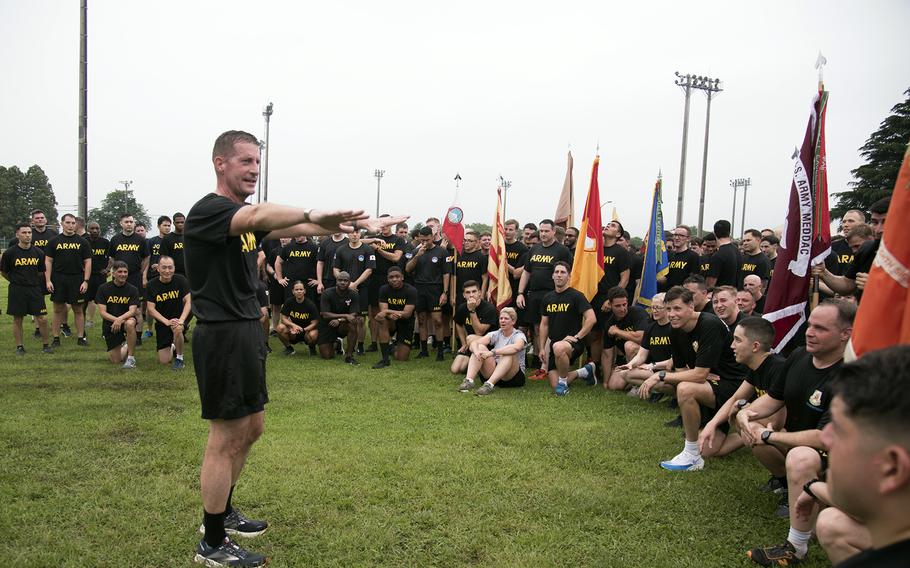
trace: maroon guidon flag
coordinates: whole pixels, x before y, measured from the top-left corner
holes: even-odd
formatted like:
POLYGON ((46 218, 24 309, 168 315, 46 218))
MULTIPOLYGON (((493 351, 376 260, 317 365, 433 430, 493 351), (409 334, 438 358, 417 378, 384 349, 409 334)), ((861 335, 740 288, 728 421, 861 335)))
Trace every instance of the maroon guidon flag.
POLYGON ((828 92, 821 87, 814 99, 802 147, 794 155, 793 178, 791 186, 788 212, 780 242, 780 247, 766 301, 764 318, 772 323, 775 329, 774 351, 780 352, 796 334, 806 319, 812 266, 823 262, 830 252, 831 241, 826 172, 825 125, 828 92))

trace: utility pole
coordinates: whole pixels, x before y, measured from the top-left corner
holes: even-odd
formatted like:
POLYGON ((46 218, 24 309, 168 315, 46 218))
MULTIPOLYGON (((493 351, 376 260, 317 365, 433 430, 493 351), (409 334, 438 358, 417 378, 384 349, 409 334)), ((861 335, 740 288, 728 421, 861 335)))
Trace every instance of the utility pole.
MULTIPOLYGON (((262 176, 258 176, 257 181, 258 186, 257 187, 257 203, 262 203, 262 176)), ((264 153, 265 147, 265 142, 262 140, 259 141, 260 157, 264 153)))
POLYGON ((122 213, 129 213, 129 205, 130 187, 134 182, 131 180, 122 180, 118 182, 124 186, 124 205, 122 213))
MULTIPOLYGON (((730 181, 730 186, 734 188, 734 192, 733 209, 730 220, 731 224, 731 238, 734 233, 736 210, 736 205, 738 189, 743 186, 744 190, 744 195, 743 210, 742 223, 744 223, 745 207, 745 191, 751 183, 751 178, 738 178, 730 181)), ((741 226, 741 237, 744 230, 745 229, 741 226)))
MULTIPOLYGON (((748 189, 751 184, 751 178, 745 178, 743 185, 744 191, 743 195, 743 199, 740 232, 740 240, 744 236, 745 224, 746 202, 747 194, 748 189)), ((732 228, 731 231, 732 234, 732 228)))
MULTIPOLYGON (((676 225, 682 225, 684 203, 687 145, 690 101, 692 89, 702 90, 708 92, 708 118, 706 124, 706 141, 703 168, 706 164, 707 156, 707 143, 710 109, 711 93, 720 91, 720 80, 707 77, 690 74, 683 75, 675 71, 676 78, 675 84, 685 89, 685 102, 683 132, 677 210, 676 225)), ((703 208, 705 180, 705 173, 703 169, 701 203, 703 208)), ((703 211, 700 209, 699 232, 701 229, 703 211)))
POLYGON ((503 219, 506 220, 507 218, 506 214, 506 210, 508 191, 512 185, 512 181, 504 179, 504 178, 501 174, 499 177, 500 186, 501 186, 503 190, 503 219))
POLYGON ((381 180, 385 173, 385 170, 375 169, 374 172, 374 176, 377 180, 377 188, 376 209, 376 213, 375 215, 377 219, 380 214, 380 186, 381 180))
POLYGON ((270 118, 273 113, 273 103, 269 102, 262 113, 265 119, 265 155, 263 175, 263 201, 268 202, 268 169, 270 152, 269 137, 269 132, 270 118))
POLYGON ((80 56, 79 79, 79 113, 78 136, 78 178, 77 182, 78 194, 78 216, 87 219, 87 205, 88 201, 87 184, 87 0, 81 0, 80 5, 80 56))

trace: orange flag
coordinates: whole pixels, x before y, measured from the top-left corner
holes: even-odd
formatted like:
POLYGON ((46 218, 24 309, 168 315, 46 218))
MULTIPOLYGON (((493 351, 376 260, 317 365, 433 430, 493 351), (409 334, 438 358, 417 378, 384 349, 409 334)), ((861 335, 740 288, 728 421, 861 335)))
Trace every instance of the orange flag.
POLYGON ((502 209, 501 187, 497 191, 497 204, 487 269, 488 281, 488 300, 500 309, 510 304, 512 300, 512 292, 509 277, 509 270, 505 242, 504 225, 502 209))
POLYGON ((869 276, 855 321, 846 359, 857 358, 868 352, 893 345, 910 343, 910 297, 907 290, 910 285, 910 241, 907 237, 907 228, 910 224, 910 147, 907 148, 893 193, 885 224, 883 236, 869 276))
POLYGON ((576 246, 574 261, 570 281, 570 286, 583 293, 589 302, 597 292, 598 284, 604 274, 604 253, 599 188, 597 179, 599 162, 599 156, 596 156, 593 165, 590 185, 579 234, 579 240, 576 246))

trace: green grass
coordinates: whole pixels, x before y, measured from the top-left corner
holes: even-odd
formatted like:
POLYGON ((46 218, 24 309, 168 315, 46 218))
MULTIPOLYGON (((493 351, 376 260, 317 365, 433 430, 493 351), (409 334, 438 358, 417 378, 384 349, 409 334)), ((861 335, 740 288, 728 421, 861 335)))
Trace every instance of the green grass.
MULTIPOLYGON (((454 391, 461 378, 452 377, 443 363, 414 361, 377 372, 368 368, 378 357, 363 357, 358 369, 300 354, 293 358, 271 355, 267 366, 271 403, 267 406, 265 434, 253 450, 233 501, 245 513, 272 523, 267 534, 245 543, 271 557, 271 566, 750 566, 743 552, 751 546, 779 543, 786 537, 787 521, 773 518, 776 498, 756 491, 767 476, 749 453, 709 461, 705 471, 691 474, 663 472, 657 463, 676 454, 683 445, 679 430, 661 426, 674 414, 665 408, 579 385, 564 400, 553 397, 543 382, 481 398, 454 391)), ((26 339, 27 357, 14 357, 9 315, 0 322, 0 398, 4 410, 0 426, 0 550, 10 566, 190 566, 201 515, 198 474, 208 425, 201 418, 192 366, 178 374, 156 364, 153 339, 138 351, 139 370, 125 373, 105 362, 99 326, 89 330, 90 348, 81 349, 69 338, 54 356, 41 355, 39 341, 26 339)), ((809 566, 827 566, 822 551, 813 544, 809 566)), ((0 305, 5 309, 5 286, 0 286, 0 305)))

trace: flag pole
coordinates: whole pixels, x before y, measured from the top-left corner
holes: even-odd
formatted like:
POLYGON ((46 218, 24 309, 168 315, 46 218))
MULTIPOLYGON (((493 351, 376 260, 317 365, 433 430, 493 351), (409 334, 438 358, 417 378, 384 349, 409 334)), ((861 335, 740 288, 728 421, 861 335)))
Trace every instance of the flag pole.
MULTIPOLYGON (((815 309, 818 306, 820 298, 820 276, 816 274, 812 276, 810 303, 810 311, 815 309)), ((815 64, 815 67, 818 71, 818 89, 820 97, 824 90, 823 68, 827 61, 823 54, 819 51, 818 57, 815 64)), ((817 184, 817 179, 813 181, 817 184)))

